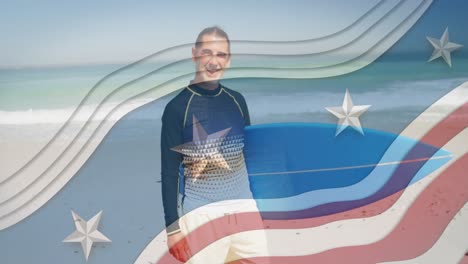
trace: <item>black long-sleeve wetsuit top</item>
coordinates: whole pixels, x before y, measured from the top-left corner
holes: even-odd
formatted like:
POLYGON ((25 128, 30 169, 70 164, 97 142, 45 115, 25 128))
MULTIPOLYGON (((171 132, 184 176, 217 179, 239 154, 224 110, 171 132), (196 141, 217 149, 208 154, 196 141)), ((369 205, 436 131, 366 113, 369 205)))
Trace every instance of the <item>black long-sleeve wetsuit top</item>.
POLYGON ((161 149, 161 172, 162 194, 167 234, 179 232, 178 217, 178 202, 179 192, 183 194, 184 199, 188 198, 201 204, 231 199, 246 199, 250 191, 243 153, 243 134, 244 126, 250 125, 250 119, 246 101, 240 93, 232 90, 220 84, 215 90, 208 90, 193 84, 186 87, 166 105, 162 118, 161 149))

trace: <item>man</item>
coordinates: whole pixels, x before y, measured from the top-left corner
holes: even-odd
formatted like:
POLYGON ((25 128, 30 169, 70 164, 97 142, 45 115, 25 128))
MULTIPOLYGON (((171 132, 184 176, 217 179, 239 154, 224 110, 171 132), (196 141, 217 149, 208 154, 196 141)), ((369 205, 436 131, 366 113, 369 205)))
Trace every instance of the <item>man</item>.
MULTIPOLYGON (((190 244, 197 243, 196 239, 188 242, 178 243, 185 235, 196 228, 221 216, 247 210, 255 210, 256 206, 251 194, 243 153, 243 129, 250 124, 248 108, 242 95, 220 84, 220 80, 230 63, 230 41, 226 33, 218 27, 210 27, 201 31, 192 50, 192 59, 196 67, 195 79, 166 105, 162 119, 161 148, 162 170, 162 190, 167 236, 167 243, 171 253, 176 258, 185 262, 191 257, 190 244), (188 214, 186 214, 197 208, 201 209, 188 214)), ((265 243, 260 243, 256 239, 238 235, 234 239, 220 245, 213 250, 218 254, 196 256, 190 260, 194 263, 223 263, 229 259, 228 254, 235 255, 239 258, 245 258, 257 250, 265 250, 265 243)), ((239 224, 234 219, 228 223, 239 224)), ((256 219, 260 224, 262 219, 256 219)))

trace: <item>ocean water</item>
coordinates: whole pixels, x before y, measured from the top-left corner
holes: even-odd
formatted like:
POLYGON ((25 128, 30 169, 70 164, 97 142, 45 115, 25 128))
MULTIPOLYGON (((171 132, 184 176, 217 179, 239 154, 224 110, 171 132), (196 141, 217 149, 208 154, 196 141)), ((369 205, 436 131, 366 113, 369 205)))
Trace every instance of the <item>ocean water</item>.
MULTIPOLYGON (((468 58, 454 58, 454 65, 451 69, 441 60, 428 63, 422 58, 408 60, 379 60, 362 69, 352 73, 331 78, 311 79, 239 78, 222 80, 225 85, 242 93, 246 99, 249 107, 252 123, 285 122, 336 122, 333 116, 326 111, 325 107, 342 105, 345 89, 349 89, 354 104, 372 105, 368 112, 362 116, 363 126, 397 133, 420 113, 438 99, 455 87, 468 80, 468 58)), ((53 124, 61 125, 69 118, 74 109, 81 103, 92 111, 104 96, 115 88, 112 82, 101 84, 98 90, 94 87, 102 78, 126 65, 95 65, 89 66, 54 68, 0 70, 0 126, 53 124)), ((168 100, 173 97, 176 92, 159 99, 144 96, 141 103, 149 104, 150 111, 142 110, 132 117, 141 120, 153 120, 159 118, 168 100)), ((123 89, 122 93, 109 98, 101 107, 115 108, 118 102, 127 97, 132 91, 123 89)), ((189 68, 194 66, 185 62, 173 69, 182 73, 190 72, 189 68)), ((121 73, 122 77, 131 80, 140 77, 138 71, 121 73)), ((145 65, 147 72, 165 65, 164 64, 151 64, 145 65)), ((168 73, 160 72, 156 77, 163 80, 168 73)), ((172 87, 176 90, 183 87, 172 87)))

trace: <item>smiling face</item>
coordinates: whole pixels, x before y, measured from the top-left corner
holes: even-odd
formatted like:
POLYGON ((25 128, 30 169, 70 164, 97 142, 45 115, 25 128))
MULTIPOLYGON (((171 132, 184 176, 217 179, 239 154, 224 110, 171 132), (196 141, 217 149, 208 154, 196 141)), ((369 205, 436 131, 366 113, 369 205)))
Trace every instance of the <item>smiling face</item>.
POLYGON ((192 59, 196 65, 196 75, 193 83, 209 82, 218 84, 217 83, 224 73, 224 70, 228 68, 230 64, 229 44, 226 39, 215 34, 207 34, 202 36, 200 46, 192 48, 192 59))

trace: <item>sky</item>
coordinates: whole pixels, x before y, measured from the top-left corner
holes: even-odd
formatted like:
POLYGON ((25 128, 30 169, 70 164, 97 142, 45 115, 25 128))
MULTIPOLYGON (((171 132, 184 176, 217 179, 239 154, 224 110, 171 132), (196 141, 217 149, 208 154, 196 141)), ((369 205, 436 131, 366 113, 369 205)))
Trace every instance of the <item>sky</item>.
MULTIPOLYGON (((246 1, 153 1, 49 1, 30 1, 20 0, 0 3, 0 31, 2 35, 0 42, 0 68, 9 68, 36 66, 65 65, 108 63, 129 63, 167 47, 193 42, 200 30, 208 26, 219 25, 226 30, 233 40, 264 40, 269 41, 311 39, 342 29, 376 4, 380 0, 338 0, 246 1)), ((408 37, 403 40, 408 51, 415 52, 427 47, 421 44, 420 40, 428 35, 439 37, 448 25, 454 41, 468 46, 468 36, 465 32, 468 21, 464 13, 468 8, 468 0, 436 0, 421 20, 429 20, 420 27, 413 38, 408 37)))

